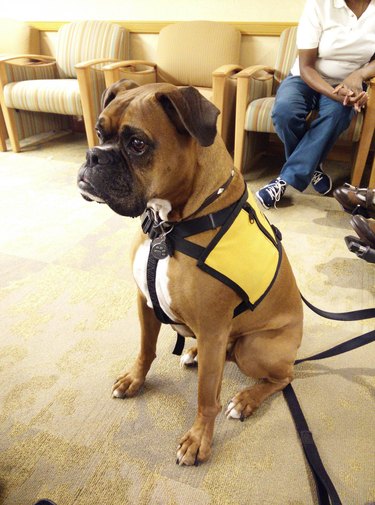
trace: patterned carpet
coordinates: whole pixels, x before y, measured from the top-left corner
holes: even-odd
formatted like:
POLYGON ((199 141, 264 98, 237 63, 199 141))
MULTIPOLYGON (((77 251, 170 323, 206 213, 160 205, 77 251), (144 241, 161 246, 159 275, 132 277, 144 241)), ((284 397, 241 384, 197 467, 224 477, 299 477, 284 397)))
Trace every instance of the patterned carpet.
MULTIPOLYGON (((138 329, 134 288, 128 256, 129 246, 140 220, 118 217, 105 206, 83 201, 76 188, 76 175, 85 153, 84 139, 68 137, 19 154, 0 153, 1 190, 0 387, 0 503, 4 505, 31 505, 39 498, 48 497, 60 505, 304 505, 317 504, 314 485, 282 394, 275 395, 243 423, 217 416, 213 456, 209 463, 197 467, 181 468, 174 463, 178 438, 189 428, 195 416, 197 377, 195 369, 180 369, 178 357, 171 355, 175 333, 165 325, 159 340, 157 357, 141 395, 135 399, 121 400, 111 399, 110 388, 118 372, 130 365, 138 350, 138 329)), ((333 359, 299 365, 294 385, 323 460, 345 505, 375 504, 374 344, 333 359)), ((326 310, 341 311, 374 306, 375 268, 347 251, 343 237, 352 232, 348 217, 333 198, 317 196, 311 189, 302 195, 289 189, 285 205, 267 215, 283 232, 284 242, 302 293, 313 303, 326 310)), ((304 338, 300 357, 315 353, 373 328, 373 322, 345 323, 327 321, 306 310, 304 338)), ((226 364, 222 393, 223 404, 250 381, 232 364, 226 364)), ((253 191, 273 176, 278 167, 274 160, 266 160, 263 168, 250 176, 253 191)), ((345 167, 330 162, 326 167, 337 183, 348 177, 345 167)))

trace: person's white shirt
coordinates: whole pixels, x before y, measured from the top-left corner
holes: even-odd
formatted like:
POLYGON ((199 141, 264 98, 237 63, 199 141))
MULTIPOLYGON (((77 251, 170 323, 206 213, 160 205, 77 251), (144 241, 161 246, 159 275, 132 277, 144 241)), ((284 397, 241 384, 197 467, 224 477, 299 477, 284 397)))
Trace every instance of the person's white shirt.
MULTIPOLYGON (((332 85, 339 83, 354 71, 367 64, 375 53, 375 0, 371 0, 365 12, 357 19, 356 15, 351 11, 344 0, 307 0, 306 4, 297 29, 297 49, 309 49, 318 48, 318 56, 315 69, 332 85)), ((298 56, 291 70, 292 75, 300 75, 298 56)))

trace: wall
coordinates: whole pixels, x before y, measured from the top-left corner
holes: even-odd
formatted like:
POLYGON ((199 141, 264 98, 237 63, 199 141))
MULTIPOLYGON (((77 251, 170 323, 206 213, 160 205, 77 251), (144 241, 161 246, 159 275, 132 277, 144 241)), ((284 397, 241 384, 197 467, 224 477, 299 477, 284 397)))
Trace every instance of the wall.
MULTIPOLYGON (((297 22, 302 11, 305 0, 172 0, 66 0, 59 2, 48 0, 14 0, 10 2, 6 0, 0 0, 6 4, 6 17, 30 21, 66 21, 90 18, 94 19, 130 21, 174 21, 196 19, 207 19, 221 21, 260 22, 297 22)), ((242 36, 241 63, 244 67, 258 63, 273 66, 278 41, 276 37, 254 36, 242 36)), ((130 43, 130 58, 138 59, 154 60, 157 41, 157 34, 131 34, 130 43)), ((56 34, 52 32, 48 32, 42 35, 41 45, 43 54, 53 54, 56 34)), ((1 8, 0 13, 5 11, 1 8)))
POLYGON ((97 19, 146 20, 170 20, 207 19, 227 21, 298 21, 305 0, 172 0, 66 0, 59 2, 48 0, 12 0, 0 0, 4 5, 1 11, 6 10, 6 16, 10 18, 14 17, 25 20, 57 20, 61 21, 75 19, 86 19, 89 14, 97 19))

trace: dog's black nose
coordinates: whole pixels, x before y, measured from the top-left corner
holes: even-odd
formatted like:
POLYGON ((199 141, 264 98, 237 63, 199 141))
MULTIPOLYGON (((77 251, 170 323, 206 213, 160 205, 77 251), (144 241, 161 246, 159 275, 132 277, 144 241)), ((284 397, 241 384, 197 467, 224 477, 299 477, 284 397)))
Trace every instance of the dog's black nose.
POLYGON ((93 167, 99 165, 111 165, 119 162, 120 158, 119 153, 115 149, 111 148, 94 147, 94 148, 87 150, 86 155, 86 163, 88 167, 93 167))

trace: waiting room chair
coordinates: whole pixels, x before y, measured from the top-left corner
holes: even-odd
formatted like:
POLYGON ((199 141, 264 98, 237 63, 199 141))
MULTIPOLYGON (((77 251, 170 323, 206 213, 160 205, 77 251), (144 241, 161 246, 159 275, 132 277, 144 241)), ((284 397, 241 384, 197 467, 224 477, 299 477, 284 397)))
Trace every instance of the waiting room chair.
POLYGON ((105 88, 104 75, 100 68, 106 63, 122 60, 128 56, 128 33, 126 29, 116 24, 103 21, 79 21, 63 25, 59 30, 57 36, 56 57, 29 54, 0 59, 0 99, 13 151, 20 152, 19 133, 17 127, 17 115, 19 111, 31 111, 33 116, 37 113, 42 113, 46 116, 83 116, 88 143, 91 148, 97 143, 95 131, 96 118, 100 110, 100 97, 105 88))
MULTIPOLYGON (((251 165, 258 156, 266 151, 269 138, 269 134, 275 134, 271 114, 277 89, 283 79, 288 75, 298 53, 296 42, 297 27, 291 27, 282 32, 274 68, 258 65, 246 68, 236 75, 237 87, 234 163, 239 170, 243 171, 245 162, 247 169, 251 169, 251 165)), ((349 144, 351 148, 352 176, 351 181, 353 185, 359 185, 368 155, 374 130, 375 102, 375 78, 370 83, 368 92, 370 96, 366 110, 355 115, 348 129, 340 135, 337 143, 349 144)))
POLYGON ((156 62, 151 62, 140 60, 131 60, 105 66, 106 83, 107 87, 121 78, 131 79, 139 84, 154 82, 167 82, 179 86, 194 86, 208 99, 218 107, 221 113, 218 119, 218 131, 224 139, 229 150, 233 149, 234 111, 235 103, 235 81, 229 78, 239 70, 241 34, 237 29, 226 23, 206 21, 188 21, 171 24, 163 28, 159 34, 156 57, 156 62))
MULTIPOLYGON (((39 32, 25 23, 10 19, 2 18, 0 21, 0 58, 12 55, 30 53, 39 53, 39 32)), ((6 141, 8 135, 4 121, 3 115, 0 108, 0 151, 7 151, 6 141)))

